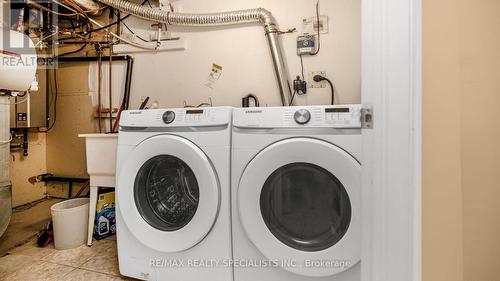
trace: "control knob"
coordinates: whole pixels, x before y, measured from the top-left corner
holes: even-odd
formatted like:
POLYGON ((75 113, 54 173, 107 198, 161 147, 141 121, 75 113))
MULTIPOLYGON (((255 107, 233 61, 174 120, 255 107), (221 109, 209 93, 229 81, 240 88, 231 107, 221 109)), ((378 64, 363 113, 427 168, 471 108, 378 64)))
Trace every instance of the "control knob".
POLYGON ((305 109, 300 109, 295 112, 294 117, 295 122, 301 125, 307 124, 310 120, 311 119, 311 115, 309 111, 305 109))
POLYGON ((173 111, 167 111, 163 114, 162 118, 165 124, 169 124, 173 122, 175 119, 175 112, 173 111))

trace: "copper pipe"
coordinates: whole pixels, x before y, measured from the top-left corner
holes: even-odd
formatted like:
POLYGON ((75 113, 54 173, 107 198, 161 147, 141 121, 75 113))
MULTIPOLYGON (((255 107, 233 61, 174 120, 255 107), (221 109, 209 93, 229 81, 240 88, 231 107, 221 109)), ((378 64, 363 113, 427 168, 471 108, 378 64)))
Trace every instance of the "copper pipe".
POLYGON ((98 55, 98 108, 97 106, 98 121, 99 133, 102 133, 101 118, 101 90, 102 70, 102 54, 100 49, 99 48, 98 55))
POLYGON ((109 64, 109 108, 109 129, 111 133, 113 129, 113 116, 112 97, 112 57, 113 47, 114 46, 110 45, 109 64))

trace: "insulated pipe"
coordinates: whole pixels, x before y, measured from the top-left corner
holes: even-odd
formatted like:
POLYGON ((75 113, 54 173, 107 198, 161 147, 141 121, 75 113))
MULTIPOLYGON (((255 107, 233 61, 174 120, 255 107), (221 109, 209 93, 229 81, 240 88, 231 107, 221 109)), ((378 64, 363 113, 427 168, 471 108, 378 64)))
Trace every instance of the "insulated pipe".
POLYGON ((273 59, 273 63, 281 96, 282 104, 287 107, 290 103, 291 97, 291 92, 289 84, 288 73, 283 56, 279 39, 279 31, 275 20, 271 13, 265 9, 261 8, 235 11, 216 13, 196 14, 169 12, 143 6, 124 0, 96 0, 102 3, 138 17, 171 25, 188 26, 198 26, 202 27, 240 24, 257 23, 263 24, 273 59))

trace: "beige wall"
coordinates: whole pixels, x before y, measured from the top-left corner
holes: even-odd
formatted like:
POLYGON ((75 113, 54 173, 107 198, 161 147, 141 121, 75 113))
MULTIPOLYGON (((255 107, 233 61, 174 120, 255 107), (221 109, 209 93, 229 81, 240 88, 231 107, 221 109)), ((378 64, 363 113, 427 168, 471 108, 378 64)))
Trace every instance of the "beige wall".
POLYGON ((423 172, 423 281, 462 281, 463 254, 462 235, 462 207, 460 117, 460 66, 459 31, 457 27, 459 20, 459 8, 455 0, 425 0, 423 12, 423 44, 423 172))
POLYGON ((500 128, 497 122, 497 113, 500 108, 500 1, 494 0, 461 0, 460 22, 461 38, 461 97, 462 119, 461 127, 462 153, 462 176, 464 220, 464 281, 500 281, 500 205, 498 201, 500 197, 500 181, 498 177, 500 173, 500 128))
MULTIPOLYGON (((81 133, 91 133, 96 132, 96 126, 93 116, 93 110, 91 96, 89 95, 88 78, 88 63, 60 63, 57 73, 58 88, 57 121, 54 127, 47 135, 47 145, 46 149, 47 157, 47 170, 52 173, 59 176, 86 178, 88 176, 86 172, 85 141, 77 136, 81 133)), ((47 185, 47 192, 50 196, 61 197, 66 197, 68 192, 68 185, 63 183, 51 183, 47 185)), ((73 194, 78 191, 78 186, 76 183, 73 188, 73 194)))
MULTIPOLYGON (((87 178, 85 156, 85 145, 84 140, 78 137, 78 133, 89 133, 96 132, 97 125, 93 117, 93 109, 88 87, 88 63, 61 63, 58 72, 58 87, 57 120, 55 125, 49 133, 39 133, 30 130, 29 137, 29 155, 25 158, 20 151, 11 153, 11 175, 13 187, 13 206, 18 206, 41 199, 46 195, 65 198, 68 194, 68 185, 64 183, 51 183, 47 184, 39 183, 33 185, 28 182, 29 177, 49 172, 59 176, 87 178)), ((79 184, 74 184, 73 194, 78 191, 79 184)), ((53 95, 51 104, 53 104, 53 95)))
MULTIPOLYGON (((44 183, 31 184, 28 180, 31 177, 46 173, 47 169, 46 164, 46 134, 37 131, 37 129, 30 129, 28 135, 28 156, 24 156, 22 150, 16 150, 10 153, 10 159, 12 190, 12 202, 14 207, 29 203, 43 198, 46 194, 46 187, 44 183)), ((39 91, 32 95, 45 95, 45 85, 44 81, 45 77, 45 70, 38 70, 38 76, 40 80, 39 91)), ((22 139, 17 139, 14 143, 22 143, 22 139)), ((11 113, 11 118, 13 118, 13 113, 11 113)))
MULTIPOLYGON (((268 45, 261 27, 254 25, 225 28, 207 29, 198 28, 177 34, 186 40, 186 50, 182 51, 135 54, 134 73, 132 87, 131 108, 137 108, 144 97, 151 96, 150 101, 158 101, 161 107, 182 107, 185 101, 189 104, 199 104, 211 98, 214 105, 241 106, 241 98, 251 92, 259 97, 261 105, 281 105, 280 97, 268 45), (213 62, 223 66, 222 75, 213 88, 205 87, 213 62)), ((361 0, 321 0, 320 5, 321 14, 329 16, 329 33, 321 35, 321 52, 316 56, 304 56, 305 77, 309 71, 324 71, 336 86, 338 103, 359 103, 361 94, 361 0)), ((297 28, 297 33, 282 35, 283 53, 289 68, 290 78, 294 78, 301 73, 300 60, 296 53, 296 39, 302 30, 302 19, 316 16, 315 8, 317 0, 275 0, 271 1, 259 0, 184 0, 178 2, 184 11, 212 12, 262 7, 271 10, 282 30, 297 28)), ((324 104, 330 102, 330 91, 328 87, 321 89, 310 89, 307 95, 296 96, 295 101, 299 104, 324 104)), ((127 24, 144 36, 150 36, 145 30, 150 29, 150 22, 131 17, 127 19, 127 24)), ((171 32, 186 31, 184 27, 168 27, 171 32)))
POLYGON ((500 16, 500 2, 492 0, 424 0, 424 63, 423 160, 423 281, 500 281, 500 219, 500 204, 496 203, 500 195, 500 185, 495 175, 500 171, 500 151, 497 141, 500 137, 500 130, 496 125, 496 111, 500 105, 500 16))
POLYGON ((12 190, 12 202, 14 207, 18 206, 38 200, 44 197, 46 192, 45 184, 41 183, 37 183, 33 185, 27 181, 29 178, 46 172, 46 137, 45 133, 29 132, 29 155, 24 158, 22 151, 17 151, 10 154, 12 190))

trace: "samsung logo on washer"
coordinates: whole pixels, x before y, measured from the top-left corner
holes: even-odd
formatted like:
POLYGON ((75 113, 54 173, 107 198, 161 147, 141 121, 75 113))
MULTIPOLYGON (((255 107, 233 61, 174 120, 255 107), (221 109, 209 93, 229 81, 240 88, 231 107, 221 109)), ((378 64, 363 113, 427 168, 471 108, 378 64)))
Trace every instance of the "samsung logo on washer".
POLYGON ((245 113, 248 114, 253 114, 262 113, 262 110, 246 110, 245 113))
POLYGON ((130 111, 129 114, 134 115, 142 114, 142 112, 140 111, 130 111))

